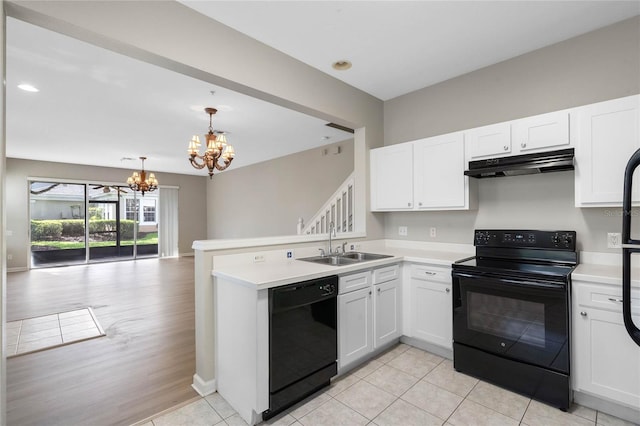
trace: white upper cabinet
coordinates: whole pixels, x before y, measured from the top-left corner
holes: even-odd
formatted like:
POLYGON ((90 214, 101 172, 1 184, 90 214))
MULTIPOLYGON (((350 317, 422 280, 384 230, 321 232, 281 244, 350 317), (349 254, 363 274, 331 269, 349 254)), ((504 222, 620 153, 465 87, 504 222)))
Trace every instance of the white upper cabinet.
POLYGON ((422 210, 463 209, 467 207, 468 199, 468 178, 464 176, 465 165, 464 156, 464 141, 462 132, 458 132, 414 142, 414 182, 415 194, 414 198, 417 209, 422 210))
POLYGON ((473 160, 483 158, 509 155, 511 152, 511 123, 500 123, 472 129, 465 132, 465 137, 467 145, 468 155, 468 160, 473 160))
POLYGON ((371 211, 397 210, 413 210, 413 147, 411 143, 404 143, 370 150, 371 180, 371 211))
POLYGON ((470 208, 468 178, 464 176, 465 162, 463 132, 448 134, 371 150, 371 211, 413 210, 457 210, 470 208))
POLYGON ((465 137, 467 149, 467 160, 471 161, 495 157, 501 157, 567 148, 573 143, 570 137, 570 114, 567 110, 533 116, 508 122, 490 125, 472 129, 465 131, 465 137))
POLYGON ((561 111, 531 117, 514 121, 512 125, 513 137, 513 143, 521 155, 531 151, 554 149, 561 149, 570 145, 569 118, 570 116, 568 111, 561 111))
MULTIPOLYGON (((576 114, 579 121, 579 145, 576 149, 576 171, 575 190, 577 207, 595 207, 622 206, 624 172, 626 164, 631 155, 640 147, 640 122, 639 117, 640 95, 627 97, 589 105, 576 109, 576 114)), ((633 202, 640 201, 639 193, 640 179, 636 171, 634 182, 633 202)))

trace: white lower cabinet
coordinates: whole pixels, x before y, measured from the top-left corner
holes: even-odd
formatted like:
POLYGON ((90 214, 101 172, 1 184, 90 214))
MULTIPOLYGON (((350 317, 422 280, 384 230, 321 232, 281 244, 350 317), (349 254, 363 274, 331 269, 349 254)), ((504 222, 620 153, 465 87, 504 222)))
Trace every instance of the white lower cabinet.
POLYGON ((451 268, 446 268, 426 265, 414 264, 410 266, 410 294, 408 299, 410 303, 409 323, 410 327, 410 337, 443 347, 452 350, 452 297, 451 268))
POLYGON ((342 366, 348 365, 369 354, 373 349, 373 344, 372 289, 369 287, 363 289, 344 294, 338 296, 339 336, 339 365, 342 366))
POLYGON ((374 323, 374 348, 381 347, 391 342, 401 336, 402 332, 401 327, 400 308, 401 300, 400 295, 401 287, 399 278, 394 280, 375 285, 375 290, 373 295, 375 316, 374 323))
MULTIPOLYGON (((573 281, 573 315, 572 362, 573 390, 588 394, 617 402, 638 409, 640 405, 640 349, 631 339, 627 333, 623 322, 621 304, 621 286, 573 281)), ((633 313, 635 323, 640 325, 640 290, 632 290, 632 306, 638 307, 633 313)))
POLYGON ((338 303, 338 354, 339 360, 338 364, 340 369, 350 366, 369 355, 376 349, 399 338, 402 334, 401 321, 401 292, 400 269, 399 265, 392 265, 340 277, 338 303))

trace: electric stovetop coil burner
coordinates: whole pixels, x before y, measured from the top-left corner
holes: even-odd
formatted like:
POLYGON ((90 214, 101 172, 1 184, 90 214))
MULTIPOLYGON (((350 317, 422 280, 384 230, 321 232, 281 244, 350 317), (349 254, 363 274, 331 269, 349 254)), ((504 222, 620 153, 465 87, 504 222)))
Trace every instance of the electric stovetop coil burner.
POLYGON ((570 289, 571 273, 578 263, 576 248, 576 233, 572 231, 504 230, 476 230, 474 234, 476 256, 456 262, 452 267, 453 299, 454 366, 456 370, 474 376, 565 410, 569 408, 571 396, 570 375, 570 289))

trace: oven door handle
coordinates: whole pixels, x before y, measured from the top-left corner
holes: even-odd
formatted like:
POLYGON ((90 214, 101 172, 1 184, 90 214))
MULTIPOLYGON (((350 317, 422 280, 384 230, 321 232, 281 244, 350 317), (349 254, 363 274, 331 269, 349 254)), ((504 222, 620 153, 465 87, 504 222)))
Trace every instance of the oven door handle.
MULTIPOLYGON (((491 276, 491 279, 503 284, 513 285, 522 287, 533 288, 549 289, 560 290, 565 290, 566 287, 564 283, 553 282, 549 281, 532 281, 517 279, 511 279, 503 277, 491 276)), ((458 277, 472 279, 489 278, 484 275, 477 275, 460 272, 454 272, 453 276, 458 277)))

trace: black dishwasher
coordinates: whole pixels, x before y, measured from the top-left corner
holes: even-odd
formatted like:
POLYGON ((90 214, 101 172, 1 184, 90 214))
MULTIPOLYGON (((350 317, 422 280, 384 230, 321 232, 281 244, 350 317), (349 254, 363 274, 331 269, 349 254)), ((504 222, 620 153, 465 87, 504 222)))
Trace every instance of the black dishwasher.
POLYGON ((275 288, 269 290, 269 409, 263 412, 263 419, 267 420, 330 383, 330 378, 337 374, 337 308, 338 276, 330 276, 275 288))

